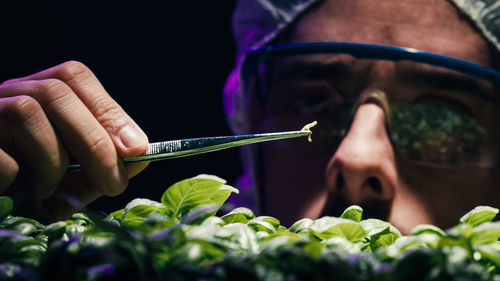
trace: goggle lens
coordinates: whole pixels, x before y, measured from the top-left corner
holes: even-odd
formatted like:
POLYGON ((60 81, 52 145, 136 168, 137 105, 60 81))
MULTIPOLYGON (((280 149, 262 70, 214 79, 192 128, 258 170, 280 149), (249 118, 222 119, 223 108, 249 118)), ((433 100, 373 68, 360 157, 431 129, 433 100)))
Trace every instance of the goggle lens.
POLYGON ((397 155, 410 161, 428 165, 451 167, 488 167, 496 164, 498 140, 498 128, 493 123, 498 114, 497 103, 488 97, 495 97, 497 93, 494 84, 438 67, 418 62, 359 59, 347 54, 315 54, 286 56, 262 61, 257 71, 245 78, 245 89, 250 95, 259 99, 263 107, 263 118, 271 122, 274 130, 293 130, 310 121, 317 120, 319 124, 313 131, 313 141, 330 150, 339 145, 349 129, 357 108, 362 102, 362 93, 373 84, 384 93, 377 103, 384 109, 388 134, 393 144, 397 155), (373 72, 376 67, 385 71, 381 73, 373 72))

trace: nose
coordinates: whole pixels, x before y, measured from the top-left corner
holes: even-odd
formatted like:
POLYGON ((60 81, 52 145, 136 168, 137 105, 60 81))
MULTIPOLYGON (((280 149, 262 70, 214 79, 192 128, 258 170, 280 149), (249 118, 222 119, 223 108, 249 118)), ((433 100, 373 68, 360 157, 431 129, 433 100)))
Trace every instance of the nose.
POLYGON ((391 202, 394 197, 397 184, 397 175, 394 152, 386 127, 385 114, 380 105, 373 103, 363 103, 357 110, 347 134, 340 144, 337 150, 329 162, 326 173, 326 180, 329 190, 336 196, 342 196, 348 203, 362 205, 366 203, 375 203, 380 202, 386 205, 391 202))

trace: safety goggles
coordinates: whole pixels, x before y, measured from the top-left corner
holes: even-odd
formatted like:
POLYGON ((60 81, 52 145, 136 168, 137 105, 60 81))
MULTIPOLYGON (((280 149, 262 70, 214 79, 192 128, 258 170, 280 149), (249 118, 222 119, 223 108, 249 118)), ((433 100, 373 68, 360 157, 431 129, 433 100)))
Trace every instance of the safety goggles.
POLYGON ((243 90, 249 104, 259 104, 262 120, 272 125, 274 130, 293 130, 310 121, 317 120, 319 125, 313 129, 313 137, 316 149, 335 149, 346 135, 359 106, 365 103, 376 103, 384 112, 387 132, 397 156, 424 165, 448 167, 490 167, 497 164, 500 128, 496 123, 500 114, 498 106, 498 90, 500 86, 500 71, 457 59, 413 49, 389 46, 339 42, 319 42, 315 43, 299 43, 271 46, 248 52, 241 70, 243 90))

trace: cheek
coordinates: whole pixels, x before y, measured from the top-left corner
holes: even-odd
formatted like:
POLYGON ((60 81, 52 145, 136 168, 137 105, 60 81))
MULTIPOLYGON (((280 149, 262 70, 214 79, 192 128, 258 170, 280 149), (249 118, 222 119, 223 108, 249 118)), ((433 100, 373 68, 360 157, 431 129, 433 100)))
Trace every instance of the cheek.
MULTIPOLYGON (((400 182, 402 183, 399 188, 404 190, 399 191, 410 195, 410 200, 418 202, 419 208, 427 212, 426 216, 432 220, 424 223, 430 223, 445 228, 458 224, 460 217, 478 205, 487 205, 495 207, 500 206, 500 190, 497 183, 500 178, 500 171, 491 169, 463 169, 457 170, 434 169, 405 164, 400 164, 399 167, 400 182)), ((391 210, 396 213, 399 210, 391 210)))
POLYGON ((292 223, 303 217, 314 217, 319 215, 326 199, 326 190, 324 182, 326 165, 329 159, 329 155, 325 155, 318 157, 313 157, 307 153, 307 149, 301 149, 308 142, 303 140, 293 145, 294 140, 287 140, 285 141, 276 141, 271 144, 263 145, 262 154, 262 167, 264 198, 264 210, 267 215, 275 216, 285 225, 292 223))

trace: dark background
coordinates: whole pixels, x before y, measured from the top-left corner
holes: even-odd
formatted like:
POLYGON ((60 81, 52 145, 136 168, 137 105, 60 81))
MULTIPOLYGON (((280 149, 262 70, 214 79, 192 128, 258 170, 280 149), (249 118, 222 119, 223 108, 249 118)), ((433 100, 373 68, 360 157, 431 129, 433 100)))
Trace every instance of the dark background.
MULTIPOLYGON (((91 68, 108 92, 143 129, 149 137, 150 142, 183 138, 226 135, 231 134, 226 122, 222 102, 222 91, 225 80, 233 65, 235 49, 230 28, 231 13, 234 7, 234 1, 161 1, 161 4, 144 1, 102 1, 98 2, 82 1, 70 1, 58 3, 47 3, 18 1, 13 4, 5 1, 1 4, 0 35, 0 81, 37 72, 68 60, 79 60, 91 68)), ((152 162, 146 170, 131 180, 126 191, 117 197, 100 199, 89 206, 109 212, 122 207, 133 198, 144 197, 158 201, 165 188, 179 180, 203 173, 214 174, 233 184, 241 171, 238 148, 201 155, 156 162, 152 162)))

